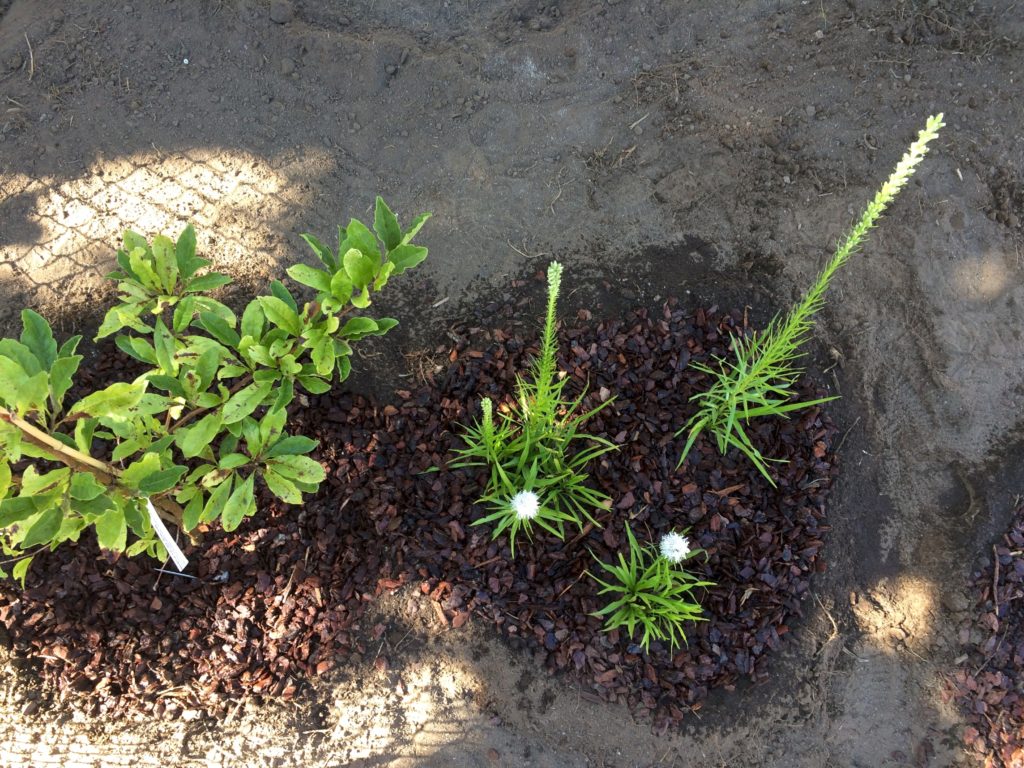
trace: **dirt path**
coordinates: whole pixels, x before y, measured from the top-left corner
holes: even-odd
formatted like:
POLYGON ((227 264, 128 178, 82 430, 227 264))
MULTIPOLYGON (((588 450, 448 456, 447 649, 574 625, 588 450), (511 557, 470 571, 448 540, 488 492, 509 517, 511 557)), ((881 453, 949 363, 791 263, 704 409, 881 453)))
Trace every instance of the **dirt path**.
MULTIPOLYGON (((425 631, 427 640, 385 672, 358 669, 319 683, 293 706, 241 707, 229 722, 104 722, 48 700, 14 664, 3 679, 0 751, 11 765, 410 765, 945 766, 971 764, 959 748, 959 720, 943 697, 942 678, 958 656, 952 629, 967 571, 1005 525, 1022 482, 1024 161, 1020 8, 1009 2, 747 2, 713 8, 703 3, 594 1, 395 3, 260 2, 60 3, 22 1, 0 6, 0 326, 29 304, 60 320, 64 329, 89 326, 110 295, 100 279, 124 226, 151 234, 195 222, 205 254, 252 292, 301 253, 298 231, 329 233, 342 217, 361 214, 379 191, 401 211, 432 210, 426 280, 406 289, 398 351, 416 352, 468 302, 555 254, 578 285, 602 276, 622 298, 642 303, 673 294, 708 303, 747 301, 762 320, 796 294, 930 112, 944 111, 948 125, 927 164, 838 284, 821 330, 820 365, 843 394, 836 419, 848 435, 825 573, 768 685, 717 695, 682 734, 656 737, 621 710, 591 703, 567 681, 554 681, 483 634, 425 631)), ((390 616, 418 610, 395 598, 390 616)), ((377 374, 399 372, 397 353, 377 374)))

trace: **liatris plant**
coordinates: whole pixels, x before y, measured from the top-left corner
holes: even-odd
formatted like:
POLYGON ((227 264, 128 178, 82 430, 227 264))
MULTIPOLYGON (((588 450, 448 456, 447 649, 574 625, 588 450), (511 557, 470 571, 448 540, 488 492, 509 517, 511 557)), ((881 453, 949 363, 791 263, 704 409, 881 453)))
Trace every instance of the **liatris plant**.
POLYGON ((564 540, 566 523, 574 524, 582 531, 586 521, 596 523, 592 512, 609 504, 606 495, 587 486, 588 476, 584 468, 593 459, 617 447, 610 441, 581 432, 582 424, 612 400, 586 412, 579 412, 585 393, 571 401, 564 395, 568 379, 557 370, 556 308, 563 267, 554 261, 548 268, 548 300, 540 356, 533 363, 526 378, 517 375, 516 402, 499 408, 495 417, 493 402, 487 397, 482 400, 482 419, 464 432, 465 448, 457 450, 456 467, 487 466, 490 472, 483 496, 477 501, 486 505, 493 511, 473 524, 494 524, 493 538, 507 531, 513 556, 517 534, 523 530, 529 537, 535 525, 564 540))
POLYGON ((944 123, 940 114, 928 118, 926 125, 867 207, 856 224, 840 243, 835 253, 804 298, 784 317, 776 316, 763 331, 748 338, 735 337, 732 344, 735 359, 731 362, 719 357, 717 369, 696 363, 694 367, 714 378, 711 389, 692 398, 700 408, 677 434, 689 433, 679 462, 681 466, 702 431, 709 430, 715 437, 718 450, 724 454, 732 447, 738 448, 774 486, 767 462, 779 460, 764 457, 751 440, 743 425, 753 418, 785 414, 834 399, 829 397, 793 403, 794 386, 801 372, 796 363, 804 354, 800 349, 810 337, 816 315, 824 305, 824 295, 834 275, 858 249, 883 212, 913 174, 944 123))
POLYGON ((704 620, 701 607, 694 597, 694 591, 714 584, 699 580, 682 568, 683 562, 702 552, 698 549, 691 549, 689 541, 676 531, 665 534, 660 541, 660 552, 649 546, 640 546, 627 523, 626 528, 630 552, 628 560, 619 552, 617 565, 597 561, 612 579, 608 582, 590 574, 600 588, 598 595, 612 595, 611 602, 592 615, 605 618, 604 631, 624 628, 632 639, 640 629, 640 646, 648 652, 651 640, 667 640, 674 650, 681 640, 686 643, 685 622, 704 620))

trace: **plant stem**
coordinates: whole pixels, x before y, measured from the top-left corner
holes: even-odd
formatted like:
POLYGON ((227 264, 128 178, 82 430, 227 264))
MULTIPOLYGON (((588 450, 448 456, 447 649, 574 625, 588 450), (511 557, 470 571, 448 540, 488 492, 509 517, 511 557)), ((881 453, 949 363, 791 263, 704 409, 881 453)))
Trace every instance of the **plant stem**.
MULTIPOLYGON (((75 470, 90 473, 105 486, 118 489, 129 495, 135 493, 129 489, 120 488, 118 481, 121 475, 119 468, 66 445, 5 408, 0 407, 0 420, 7 422, 17 429, 25 441, 45 452, 54 460, 58 461, 75 470)), ((180 527, 182 525, 183 509, 169 497, 151 499, 161 518, 180 527)))

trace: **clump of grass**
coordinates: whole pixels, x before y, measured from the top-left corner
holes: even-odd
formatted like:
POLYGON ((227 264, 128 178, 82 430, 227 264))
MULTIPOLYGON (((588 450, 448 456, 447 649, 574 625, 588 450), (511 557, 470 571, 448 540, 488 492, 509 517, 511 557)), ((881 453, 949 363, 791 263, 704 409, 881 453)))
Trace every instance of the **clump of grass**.
POLYGON ((712 582, 702 581, 688 573, 682 566, 683 562, 703 551, 690 549, 688 540, 677 532, 668 533, 661 540, 659 553, 651 546, 640 546, 627 523, 626 528, 629 546, 629 559, 619 552, 617 564, 598 563, 610 577, 609 582, 590 574, 601 588, 597 594, 613 596, 608 604, 592 615, 605 618, 604 631, 610 631, 623 627, 631 639, 640 631, 639 643, 646 653, 652 640, 668 641, 673 650, 687 640, 683 626, 688 622, 704 621, 701 607, 693 594, 695 590, 713 586, 712 582))
POLYGON ((608 400, 590 411, 579 412, 585 393, 572 400, 564 395, 568 379, 557 370, 557 300, 561 284, 562 266, 554 261, 547 271, 548 293, 540 356, 534 360, 526 377, 517 375, 515 402, 496 408, 489 398, 482 399, 482 418, 464 431, 465 448, 457 450, 456 467, 487 466, 490 474, 479 503, 487 505, 492 512, 472 524, 493 524, 493 539, 507 532, 514 557, 516 536, 522 531, 529 537, 535 525, 564 540, 566 523, 582 529, 587 522, 597 524, 592 512, 610 505, 608 496, 588 486, 587 463, 617 447, 607 439, 583 433, 582 424, 612 401, 608 400))
POLYGON ((801 372, 796 362, 805 354, 800 350, 810 337, 816 315, 824 305, 824 295, 836 273, 858 249, 887 207, 905 185, 927 153, 929 144, 943 126, 942 113, 928 118, 926 125, 866 208, 857 222, 841 241, 834 254, 803 299, 784 316, 776 316, 763 331, 746 338, 737 335, 732 344, 734 358, 731 362, 718 357, 718 369, 697 363, 693 366, 714 379, 711 389, 690 398, 699 404, 698 410, 677 434, 689 433, 679 462, 680 466, 703 431, 714 434, 718 450, 723 454, 734 447, 740 450, 774 486, 775 482, 769 471, 768 461, 780 461, 764 457, 751 440, 744 426, 751 419, 763 416, 780 416, 834 399, 828 397, 793 403, 795 384, 801 372))

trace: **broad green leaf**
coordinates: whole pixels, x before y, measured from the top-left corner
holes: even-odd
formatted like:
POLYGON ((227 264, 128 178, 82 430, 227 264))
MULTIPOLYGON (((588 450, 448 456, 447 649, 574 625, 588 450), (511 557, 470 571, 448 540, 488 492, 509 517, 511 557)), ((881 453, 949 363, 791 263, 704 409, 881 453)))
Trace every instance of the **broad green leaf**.
POLYGON ((176 334, 184 333, 193 320, 197 311, 197 307, 195 297, 191 296, 184 296, 175 308, 172 321, 172 328, 176 334))
POLYGON ((93 475, 85 472, 77 472, 72 475, 69 486, 69 493, 72 498, 83 501, 89 501, 98 497, 106 492, 106 487, 97 481, 93 475))
POLYGON ((46 501, 46 497, 20 496, 22 497, 9 498, 0 500, 0 528, 5 528, 15 523, 21 522, 35 514, 46 501))
POLYGON ((399 324, 397 319, 385 317, 377 319, 377 331, 372 335, 382 336, 399 324))
POLYGON ((298 307, 294 298, 283 283, 277 280, 273 280, 269 286, 273 296, 283 301, 291 308, 293 312, 298 312, 298 307))
POLYGON ((21 343, 30 349, 39 362, 42 368, 47 369, 51 367, 57 356, 57 344, 53 336, 52 330, 47 322, 42 316, 30 309, 24 309, 21 314, 23 325, 23 331, 20 339, 21 343))
POLYGON ((190 281, 188 285, 188 290, 192 292, 206 292, 231 283, 232 279, 227 275, 215 272, 210 272, 206 274, 195 278, 190 281))
POLYGON ((11 573, 12 577, 19 582, 22 588, 25 589, 25 581, 28 570, 34 558, 31 555, 18 561, 13 567, 11 573))
POLYGON ((388 260, 394 264, 394 275, 400 275, 405 271, 414 267, 421 263, 428 256, 428 249, 424 247, 407 244, 402 244, 388 254, 388 260))
POLYGON ((0 339, 0 356, 6 357, 18 363, 27 375, 34 375, 43 369, 39 361, 31 350, 23 344, 13 339, 6 339, 0 339))
POLYGON ((152 387, 168 392, 175 396, 185 398, 185 390, 180 380, 172 376, 157 374, 149 374, 147 378, 152 387))
POLYGON ((98 543, 101 548, 116 552, 124 551, 127 540, 127 527, 125 516, 121 510, 115 508, 101 515, 94 523, 96 530, 98 543))
POLYGON ((193 266, 196 250, 196 234, 193 226, 189 223, 179 236, 175 244, 174 251, 177 268, 183 279, 188 279, 194 272, 196 267, 193 266))
POLYGON ((322 466, 315 460, 307 456, 292 455, 277 457, 267 462, 274 470, 286 478, 306 483, 314 484, 322 482, 326 475, 322 466))
POLYGON ((221 350, 215 347, 210 347, 201 354, 196 362, 194 370, 199 380, 199 390, 206 390, 214 381, 221 358, 221 350))
POLYGON ((222 427, 223 417, 220 412, 214 412, 206 415, 193 425, 176 433, 176 442, 183 455, 187 458, 193 458, 201 454, 205 447, 210 445, 222 427))
POLYGON ((166 294, 175 294, 178 275, 178 266, 175 251, 175 244, 168 237, 161 235, 156 235, 153 240, 151 248, 154 260, 153 268, 166 294))
POLYGON ((162 289, 162 282, 160 277, 154 270, 148 258, 146 249, 140 248, 135 248, 128 252, 129 263, 133 272, 137 275, 140 283, 151 291, 156 293, 160 293, 162 289))
POLYGON ((129 417, 128 411, 138 405, 145 393, 147 384, 145 380, 134 382, 118 382, 85 397, 69 409, 69 413, 100 417, 116 416, 129 417))
POLYGON ((235 347, 239 344, 240 338, 237 332, 221 317, 212 312, 204 311, 199 313, 199 321, 201 326, 220 342, 230 347, 235 347))
POLYGON ((151 365, 157 365, 156 353, 151 344, 146 340, 136 337, 132 337, 124 335, 118 335, 115 339, 116 346, 123 352, 129 356, 151 365))
POLYGON ((148 242, 145 237, 131 230, 126 230, 123 235, 123 249, 128 253, 138 248, 145 250, 148 249, 148 242))
POLYGON ((373 282, 373 291, 380 291, 386 284, 395 269, 395 264, 391 261, 385 261, 381 266, 373 282))
POLYGON ((148 514, 148 510, 144 508, 145 504, 143 500, 134 498, 121 496, 116 498, 116 505, 122 512, 129 528, 132 532, 141 537, 151 535, 152 529, 148 514))
POLYGON ((356 248, 351 248, 343 255, 343 265, 345 271, 355 288, 361 289, 369 285, 373 280, 380 263, 356 248))
POLYGON ((402 239, 401 244, 405 245, 411 242, 412 238, 417 234, 427 220, 430 219, 432 214, 428 213, 424 213, 415 218, 410 226, 405 232, 402 239))
POLYGON ((249 463, 249 459, 245 454, 239 453, 230 453, 222 456, 218 464, 219 469, 226 470, 231 470, 236 469, 249 463))
POLYGON ((0 458, 0 499, 3 499, 6 495, 11 485, 12 473, 10 466, 7 460, 3 458, 0 458))
POLYGON ((227 501, 231 495, 234 477, 229 475, 221 484, 216 487, 209 497, 203 509, 200 521, 205 522, 210 522, 218 518, 221 514, 227 501))
POLYGON ((331 294, 343 305, 349 301, 353 291, 353 284, 347 273, 342 269, 335 273, 331 280, 330 287, 331 294))
POLYGON ((329 293, 331 289, 331 275, 325 271, 303 264, 297 264, 285 270, 289 276, 297 282, 320 291, 329 293))
POLYGON ((87 418, 85 419, 80 419, 75 423, 74 442, 77 449, 87 454, 91 454, 93 436, 98 424, 97 420, 93 418, 87 418))
POLYGON ((228 306, 221 302, 208 296, 200 295, 195 295, 193 298, 199 310, 202 311, 210 312, 219 317, 227 323, 229 327, 235 328, 237 324, 237 319, 234 313, 228 306))
POLYGON ((71 474, 70 468, 64 467, 39 474, 34 466, 28 466, 22 475, 21 482, 21 494, 25 496, 42 494, 55 491, 63 493, 70 478, 71 474))
POLYGON ((325 393, 329 391, 331 387, 330 383, 314 376, 306 375, 301 375, 296 378, 305 390, 314 395, 325 393))
POLYGON ((271 413, 286 413, 285 409, 291 403, 294 398, 294 384, 292 378, 286 378, 282 380, 277 392, 274 402, 269 409, 271 413))
POLYGON ((298 488, 289 480, 268 468, 262 473, 262 477, 268 488, 274 495, 289 504, 298 504, 302 503, 302 495, 298 488))
POLYGON ((0 402, 14 403, 19 389, 29 378, 26 372, 19 363, 7 357, 0 356, 0 402))
MULTIPOLYGON (((324 265, 330 269, 333 274, 339 267, 337 260, 332 251, 314 236, 309 234, 304 234, 300 236, 312 249, 324 265)), ((294 279, 303 282, 293 275, 294 279)))
POLYGON ((177 374, 177 364, 175 360, 176 347, 174 338, 164 323, 162 319, 158 317, 155 322, 154 341, 154 348, 158 364, 165 374, 173 376, 177 374))
POLYGON ((118 305, 109 309, 96 335, 95 340, 101 339, 127 327, 142 333, 148 333, 151 329, 139 319, 143 309, 142 305, 138 303, 118 305))
POLYGON ((240 325, 240 331, 242 335, 251 337, 255 340, 259 340, 262 336, 265 320, 261 305, 255 298, 246 307, 243 313, 240 325))
POLYGON ((362 317, 353 317, 347 321, 341 330, 340 335, 348 339, 357 340, 378 330, 378 325, 376 321, 370 318, 362 317))
POLYGON ((121 483, 125 486, 129 488, 137 489, 142 481, 147 477, 159 471, 160 471, 160 458, 158 454, 153 452, 148 452, 125 469, 121 476, 121 483))
POLYGON ((166 469, 160 470, 147 476, 140 481, 138 485, 138 490, 145 495, 153 495, 167 491, 174 487, 187 470, 186 466, 176 465, 166 469))
POLYGON ((70 357, 74 355, 82 338, 82 335, 76 335, 66 340, 59 350, 57 358, 70 357))
POLYGON ((223 424, 232 424, 239 421, 248 416, 260 405, 270 392, 273 386, 271 381, 250 384, 232 396, 223 407, 223 424))
POLYGON ((294 336, 299 336, 302 332, 302 323, 297 313, 282 300, 275 296, 262 296, 257 298, 265 315, 270 322, 294 336))
POLYGON ((324 337, 314 346, 311 352, 311 357, 317 373, 322 376, 330 376, 334 369, 335 358, 334 349, 334 340, 330 337, 324 337))
POLYGON ((396 217, 381 197, 377 195, 375 207, 374 230, 389 252, 401 243, 402 234, 396 217))
POLYGON ((350 300, 353 306, 359 309, 366 309, 371 303, 369 291, 369 286, 364 286, 358 295, 353 295, 350 300))
POLYGON ((63 513, 60 506, 54 505, 41 512, 35 521, 30 525, 20 545, 24 550, 51 541, 60 529, 63 518, 63 513))
POLYGON ((250 474, 233 492, 225 505, 221 514, 222 528, 228 532, 235 530, 245 516, 255 513, 254 486, 255 474, 250 474))
POLYGON ((58 544, 68 541, 78 542, 81 533, 88 524, 86 520, 81 517, 75 516, 65 516, 62 521, 61 526, 54 538, 53 542, 58 544))
POLYGON ((50 394, 49 377, 45 371, 41 371, 23 381, 15 396, 15 406, 22 413, 27 413, 34 410, 46 410, 46 404, 50 394))
POLYGON ((351 370, 351 362, 349 356, 336 356, 336 363, 339 381, 345 381, 350 374, 351 370))
POLYGON ((280 456, 300 455, 308 453, 317 447, 318 441, 312 439, 302 435, 297 435, 293 436, 286 436, 276 442, 270 450, 266 452, 265 458, 272 458, 280 456))
POLYGON ((196 493, 189 501, 183 510, 182 519, 182 526, 186 532, 193 530, 200 521, 204 507, 204 498, 202 493, 196 493))
POLYGON ((381 256, 376 239, 373 234, 363 223, 356 219, 352 219, 345 231, 347 246, 345 250, 354 248, 360 251, 376 264, 380 262, 381 256))
POLYGON ((111 457, 114 462, 118 462, 140 451, 146 446, 135 439, 129 438, 119 443, 114 449, 111 457))

